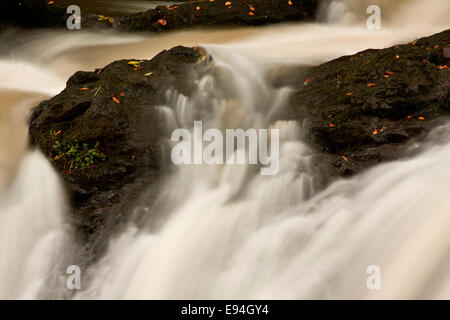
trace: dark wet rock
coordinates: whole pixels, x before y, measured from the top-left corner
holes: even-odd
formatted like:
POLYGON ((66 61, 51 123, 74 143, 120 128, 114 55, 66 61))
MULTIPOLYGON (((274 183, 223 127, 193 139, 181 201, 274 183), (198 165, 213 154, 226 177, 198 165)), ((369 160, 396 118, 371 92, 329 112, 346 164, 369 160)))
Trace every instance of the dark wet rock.
POLYGON ((297 90, 291 99, 290 117, 303 120, 307 133, 306 140, 322 154, 317 159, 317 166, 330 175, 348 176, 359 172, 368 167, 381 162, 396 159, 402 156, 412 139, 422 137, 441 122, 450 112, 450 82, 449 59, 444 53, 448 51, 450 42, 450 29, 433 36, 414 41, 409 44, 396 46, 380 50, 366 50, 351 56, 345 56, 308 70, 301 69, 285 73, 281 83, 293 85, 297 90))
POLYGON ((66 89, 52 99, 43 102, 33 110, 30 120, 30 132, 32 144, 38 146, 49 158, 63 177, 68 187, 73 204, 77 211, 75 223, 89 241, 99 236, 108 220, 119 221, 129 205, 137 198, 144 187, 158 178, 162 170, 165 153, 163 138, 171 137, 166 128, 164 114, 158 106, 166 104, 166 94, 168 87, 188 96, 192 92, 195 80, 202 67, 200 61, 204 53, 202 49, 176 47, 168 51, 163 51, 151 60, 132 65, 133 60, 125 60, 117 61, 95 72, 77 72, 68 80, 66 89))
POLYGON ((43 0, 0 0, 0 25, 9 26, 32 27, 45 27, 66 26, 66 8, 55 4, 49 4, 49 1, 43 0))
POLYGON ((291 21, 309 21, 314 19, 319 6, 319 0, 294 0, 290 1, 268 0, 250 0, 211 1, 195 1, 180 5, 162 6, 147 11, 143 13, 130 15, 121 19, 120 23, 120 27, 125 30, 132 31, 148 31, 157 32, 167 30, 191 28, 200 26, 205 27, 211 27, 227 25, 260 25, 291 21))
MULTIPOLYGON (((159 7, 140 13, 128 15, 120 12, 110 16, 101 10, 85 10, 86 6, 81 5, 81 29, 97 28, 104 29, 118 29, 128 31, 143 31, 158 32, 168 30, 202 27, 256 25, 293 21, 309 21, 314 19, 319 6, 319 0, 294 0, 290 1, 268 0, 250 0, 212 1, 196 1, 159 7)), ((1 0, 0 5, 0 25, 11 25, 23 27, 66 27, 66 21, 69 16, 66 12, 67 6, 55 3, 51 4, 46 0, 1 0)))

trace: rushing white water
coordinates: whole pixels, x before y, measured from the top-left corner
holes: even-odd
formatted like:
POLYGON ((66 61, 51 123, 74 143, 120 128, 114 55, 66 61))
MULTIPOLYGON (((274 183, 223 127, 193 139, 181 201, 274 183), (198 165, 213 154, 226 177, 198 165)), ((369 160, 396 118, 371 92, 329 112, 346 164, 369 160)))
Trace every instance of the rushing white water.
POLYGON ((57 268, 63 255, 62 248, 65 244, 67 231, 63 223, 63 215, 65 211, 64 191, 57 175, 47 160, 37 151, 27 153, 19 166, 18 173, 7 190, 0 198, 0 257, 0 299, 23 298, 29 299, 39 297, 42 291, 48 291, 47 282, 57 268))
POLYGON ((370 47, 381 48, 438 32, 450 27, 448 19, 450 7, 448 0, 420 1, 378 1, 386 13, 382 30, 376 32, 365 29, 365 1, 337 0, 329 2, 322 13, 326 23, 291 24, 249 29, 180 32, 159 36, 139 36, 66 32, 26 33, 12 51, 0 46, 0 89, 4 90, 0 103, 0 162, 0 298, 23 298, 68 297, 61 276, 68 264, 84 265, 82 258, 70 254, 70 233, 64 223, 65 210, 63 190, 49 163, 37 152, 22 153, 26 142, 23 117, 5 116, 6 105, 28 107, 36 104, 36 99, 59 93, 67 77, 78 70, 94 69, 120 58, 150 58, 159 51, 179 44, 194 45, 198 42, 221 45, 206 45, 221 76, 220 85, 212 74, 207 76, 198 84, 198 93, 190 99, 170 90, 167 94, 167 105, 158 107, 166 116, 169 130, 179 127, 191 128, 194 120, 203 120, 205 127, 224 128, 280 128, 280 172, 274 176, 259 176, 256 166, 184 166, 175 168, 154 202, 134 209, 145 212, 150 207, 160 214, 157 225, 150 219, 131 224, 110 243, 108 252, 94 265, 84 271, 83 288, 74 298, 308 298, 450 298, 450 237, 447 231, 450 227, 450 201, 445 193, 450 182, 450 128, 446 126, 435 130, 419 155, 411 159, 382 165, 352 179, 337 181, 323 190, 316 189, 317 175, 310 166, 312 151, 301 141, 302 125, 291 121, 274 121, 273 115, 284 106, 290 92, 288 88, 272 89, 266 76, 281 64, 314 64, 370 47), (366 268, 376 264, 382 269, 382 290, 369 291, 366 286, 366 268), (24 103, 17 96, 31 95, 24 103))

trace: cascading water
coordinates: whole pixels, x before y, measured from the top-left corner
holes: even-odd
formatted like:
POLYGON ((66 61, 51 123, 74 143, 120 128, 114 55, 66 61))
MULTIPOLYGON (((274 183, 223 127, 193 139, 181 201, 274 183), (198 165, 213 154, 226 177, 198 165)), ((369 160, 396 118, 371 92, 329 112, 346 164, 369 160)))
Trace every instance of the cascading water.
POLYGON ((194 45, 198 42, 226 44, 205 46, 212 56, 216 74, 205 76, 198 84, 198 93, 189 98, 172 91, 167 92, 167 105, 158 107, 166 115, 169 140, 171 130, 180 127, 192 129, 193 120, 203 120, 204 128, 280 128, 280 170, 276 176, 261 176, 255 165, 194 165, 175 167, 154 201, 134 210, 158 212, 158 223, 148 216, 132 223, 112 240, 106 253, 97 263, 84 271, 83 290, 75 294, 74 298, 442 298, 450 298, 449 208, 450 203, 445 193, 450 180, 450 170, 446 167, 450 159, 450 126, 437 127, 423 146, 421 153, 413 158, 382 165, 352 179, 337 181, 323 190, 316 188, 317 176, 309 164, 314 153, 301 141, 302 125, 291 121, 275 121, 274 113, 282 111, 290 92, 288 88, 272 89, 266 76, 281 64, 314 64, 370 47, 380 48, 407 41, 449 28, 448 17, 450 8, 447 0, 423 1, 380 1, 383 10, 389 11, 386 27, 378 32, 368 31, 363 24, 355 26, 365 15, 358 16, 362 1, 339 0, 327 2, 323 13, 326 23, 280 25, 261 28, 226 31, 199 31, 181 32, 155 37, 84 33, 76 35, 65 32, 29 33, 15 45, 15 53, 0 47, 0 85, 2 101, 0 115, 0 153, 0 298, 71 298, 64 288, 64 271, 68 264, 84 264, 70 249, 73 245, 64 222, 65 204, 62 186, 45 157, 38 152, 26 152, 24 114, 15 114, 5 105, 26 109, 63 88, 65 79, 76 71, 98 67, 120 58, 150 58, 162 49, 179 44, 194 45), (383 273, 383 291, 367 291, 366 270, 369 265, 379 265, 383 273), (243 31, 248 37, 240 40, 243 31))

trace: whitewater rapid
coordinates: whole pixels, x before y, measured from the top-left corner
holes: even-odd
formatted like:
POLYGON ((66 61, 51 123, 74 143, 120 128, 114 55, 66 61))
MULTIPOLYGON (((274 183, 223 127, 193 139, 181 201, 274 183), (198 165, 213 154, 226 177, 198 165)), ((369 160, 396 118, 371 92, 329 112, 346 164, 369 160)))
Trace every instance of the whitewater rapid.
POLYGON ((290 92, 289 88, 273 89, 268 82, 268 73, 282 65, 313 65, 367 48, 381 48, 405 42, 450 28, 448 0, 420 1, 382 1, 382 10, 388 10, 388 18, 380 32, 365 29, 364 1, 328 1, 317 23, 280 25, 224 31, 182 31, 158 36, 84 32, 79 34, 62 31, 33 31, 20 33, 10 30, 0 36, 0 159, 0 298, 75 298, 79 299, 216 298, 289 298, 450 298, 450 235, 450 201, 446 195, 450 181, 450 129, 446 125, 435 130, 413 158, 382 165, 354 178, 337 181, 323 190, 318 187, 318 176, 310 164, 313 153, 302 141, 303 124, 290 121, 275 121, 273 115, 284 107, 290 92), (132 222, 110 242, 108 251, 97 263, 83 271, 82 291, 72 293, 65 288, 66 267, 72 264, 84 266, 84 259, 76 254, 63 184, 44 154, 27 149, 26 119, 29 108, 61 91, 70 75, 79 70, 91 70, 122 58, 149 59, 162 50, 181 44, 191 46, 203 43, 224 75, 227 86, 238 98, 235 102, 219 98, 226 88, 217 86, 212 76, 206 76, 198 85, 198 93, 189 99, 175 92, 167 92, 167 105, 158 107, 166 114, 168 128, 184 127, 191 129, 196 110, 209 108, 203 119, 205 126, 219 128, 280 128, 280 173, 271 177, 259 176, 254 166, 190 166, 175 168, 155 201, 130 210, 146 211, 152 208, 161 214, 158 226, 152 228, 153 220, 132 222), (382 290, 371 291, 366 288, 367 266, 378 265, 382 272, 382 290))

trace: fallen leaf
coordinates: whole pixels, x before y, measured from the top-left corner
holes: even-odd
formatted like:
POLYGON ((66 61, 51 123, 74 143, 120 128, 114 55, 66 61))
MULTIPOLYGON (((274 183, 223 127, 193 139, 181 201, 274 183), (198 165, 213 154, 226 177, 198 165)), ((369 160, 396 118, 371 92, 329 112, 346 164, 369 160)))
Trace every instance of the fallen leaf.
POLYGON ((252 16, 256 15, 251 11, 249 11, 248 15, 252 16))
POLYGON ((366 85, 368 86, 367 87, 377 86, 376 85, 375 83, 370 83, 366 85))
POLYGON ((290 0, 288 1, 288 5, 292 5, 292 1, 290 0))
POLYGON ((200 6, 197 6, 196 9, 196 11, 199 11, 201 9, 200 6))
POLYGON ((226 3, 225 1, 225 6, 227 6, 231 5, 231 2, 227 1, 226 3))
POLYGON ((126 96, 125 95, 125 92, 121 92, 120 95, 122 97, 126 96))
POLYGON ((158 21, 157 21, 160 25, 165 26, 167 25, 167 21, 163 19, 158 19, 158 21))
POLYGON ((63 130, 61 130, 57 131, 54 135, 56 136, 59 135, 62 131, 63 130))
POLYGON ((59 158, 59 156, 57 154, 54 158, 54 160, 58 160, 59 158))
POLYGON ((149 73, 144 74, 144 76, 149 76, 153 74, 152 72, 147 72, 149 73))
POLYGON ((54 4, 54 1, 49 1, 48 3, 49 5, 54 4))
POLYGON ((347 96, 351 96, 355 93, 353 92, 349 92, 348 91, 347 96))
POLYGON ((413 117, 410 115, 408 115, 407 118, 409 120, 411 120, 413 117))
POLYGON ((311 78, 307 78, 304 82, 304 85, 310 84, 309 83, 312 79, 311 78))
POLYGON ((249 9, 252 11, 255 11, 255 8, 251 5, 249 5, 249 9))
POLYGON ((372 132, 373 135, 377 135, 379 132, 379 130, 378 129, 374 129, 372 132))
POLYGON ((329 127, 333 128, 334 126, 335 128, 335 124, 331 123, 329 123, 329 127))
POLYGON ((394 58, 399 59, 401 57, 398 55, 394 58))
POLYGON ((349 160, 346 156, 342 155, 341 158, 345 161, 349 162, 349 160))
POLYGON ((392 72, 388 70, 389 71, 385 71, 386 74, 391 75, 394 73, 392 72))
POLYGON ((439 48, 439 45, 436 45, 432 48, 436 49, 439 48))
POLYGON ((390 76, 388 75, 384 75, 385 78, 390 78, 390 76))
POLYGON ((87 87, 83 87, 78 89, 80 90, 78 91, 85 91, 89 89, 87 87))
POLYGON ((448 66, 447 65, 443 65, 442 67, 442 65, 438 65, 437 68, 437 69, 441 70, 446 69, 448 69, 448 66))
POLYGON ((112 99, 115 103, 120 104, 119 98, 118 100, 117 98, 113 96, 112 99))
POLYGON ((418 120, 424 120, 426 119, 422 116, 418 117, 418 120))

